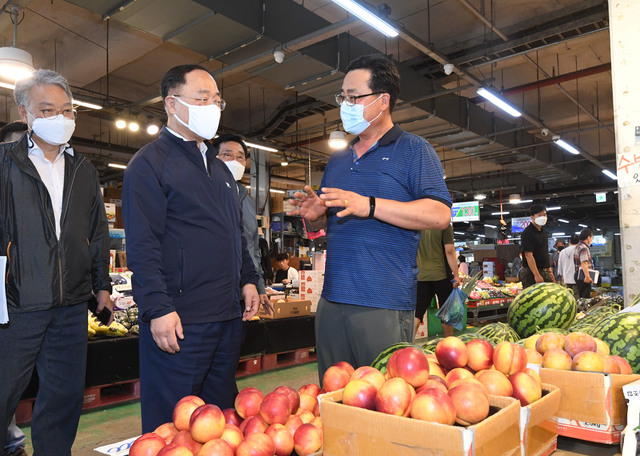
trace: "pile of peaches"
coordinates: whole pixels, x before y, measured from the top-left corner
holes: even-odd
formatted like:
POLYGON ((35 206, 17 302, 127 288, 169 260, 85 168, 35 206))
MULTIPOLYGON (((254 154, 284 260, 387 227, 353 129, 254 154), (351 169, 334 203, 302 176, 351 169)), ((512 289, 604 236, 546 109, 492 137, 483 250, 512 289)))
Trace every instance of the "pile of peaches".
POLYGON ((280 386, 266 396, 257 388, 249 387, 240 391, 235 401, 235 408, 221 410, 217 405, 207 404, 198 396, 186 396, 177 403, 173 412, 173 421, 161 425, 153 432, 144 434, 131 445, 129 456, 290 456, 294 450, 298 456, 312 455, 322 448, 322 426, 317 399, 321 388, 316 384, 303 385, 298 391, 286 386, 280 386))
POLYGON ((411 417, 416 419, 450 425, 457 424, 467 426, 480 422, 490 414, 490 395, 511 396, 519 400, 523 406, 540 399, 542 393, 540 377, 534 370, 527 368, 527 354, 522 346, 508 342, 501 342, 495 348, 485 339, 475 339, 465 343, 457 337, 447 337, 437 344, 434 355, 428 355, 418 348, 412 346, 396 350, 389 359, 386 374, 368 366, 358 368, 350 376, 339 373, 345 367, 333 366, 325 373, 323 386, 328 391, 344 387, 342 400, 344 404, 398 416, 411 417))
POLYGON ((553 332, 549 332, 531 336, 525 340, 524 344, 530 363, 540 364, 543 368, 580 371, 601 372, 619 374, 633 374, 632 368, 626 359, 615 355, 610 355, 609 348, 605 342, 582 332, 573 332, 567 335, 553 332))

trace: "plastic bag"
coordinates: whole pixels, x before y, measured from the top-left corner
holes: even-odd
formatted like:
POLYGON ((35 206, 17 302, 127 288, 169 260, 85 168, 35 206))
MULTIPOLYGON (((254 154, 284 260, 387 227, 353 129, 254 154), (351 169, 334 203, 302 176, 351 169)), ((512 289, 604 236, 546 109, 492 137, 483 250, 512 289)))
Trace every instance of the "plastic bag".
POLYGON ((449 296, 443 305, 441 305, 436 315, 444 324, 451 326, 460 331, 463 329, 464 313, 466 312, 465 307, 465 303, 468 297, 468 295, 459 288, 454 288, 449 296))

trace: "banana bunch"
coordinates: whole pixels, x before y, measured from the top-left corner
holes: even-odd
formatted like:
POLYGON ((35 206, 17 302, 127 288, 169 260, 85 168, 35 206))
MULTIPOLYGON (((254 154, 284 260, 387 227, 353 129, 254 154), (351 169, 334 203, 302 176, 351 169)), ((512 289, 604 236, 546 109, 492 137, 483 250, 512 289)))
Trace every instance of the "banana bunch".
POLYGON ((89 311, 88 314, 88 334, 89 338, 90 338, 96 335, 103 335, 111 337, 120 337, 128 334, 127 328, 123 325, 114 320, 109 326, 104 325, 98 321, 94 315, 89 311))

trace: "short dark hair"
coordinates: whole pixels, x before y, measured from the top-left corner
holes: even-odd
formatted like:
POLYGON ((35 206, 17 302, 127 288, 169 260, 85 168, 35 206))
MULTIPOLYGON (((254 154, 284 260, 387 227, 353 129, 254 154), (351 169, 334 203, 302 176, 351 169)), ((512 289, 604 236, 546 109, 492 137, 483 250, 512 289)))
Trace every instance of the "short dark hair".
POLYGON ((170 90, 183 85, 186 84, 186 80, 185 75, 195 70, 200 70, 208 72, 204 67, 196 64, 186 64, 177 66, 170 69, 164 76, 161 83, 161 95, 163 100, 168 96, 170 90))
POLYGON ((577 245, 580 241, 580 239, 578 235, 575 234, 571 235, 571 236, 569 241, 571 245, 577 245))
POLYGON ((234 134, 226 133, 228 134, 223 134, 219 136, 212 141, 212 145, 218 150, 221 144, 227 142, 235 142, 241 145, 247 159, 249 155, 248 149, 244 141, 244 137, 234 134))
POLYGON ((459 262, 466 262, 466 257, 463 255, 461 253, 458 257, 459 262))
POLYGON ((289 259, 289 255, 286 253, 279 253, 280 254, 277 254, 276 259, 277 261, 281 261, 288 260, 289 259))
POLYGON ((396 66, 390 58, 381 54, 372 54, 359 57, 350 62, 347 68, 347 72, 359 69, 369 70, 371 74, 369 85, 372 92, 388 93, 390 96, 390 112, 392 112, 399 95, 399 83, 400 77, 396 66))
POLYGON ((579 237, 580 241, 582 241, 586 240, 590 237, 593 236, 593 231, 589 229, 583 229, 580 233, 579 237))
POLYGON ((535 204, 531 206, 529 210, 530 215, 532 216, 546 210, 546 207, 543 205, 539 204, 535 204))
POLYGON ((14 121, 3 126, 0 130, 0 142, 7 142, 7 138, 13 133, 22 133, 28 130, 27 124, 21 121, 14 121))

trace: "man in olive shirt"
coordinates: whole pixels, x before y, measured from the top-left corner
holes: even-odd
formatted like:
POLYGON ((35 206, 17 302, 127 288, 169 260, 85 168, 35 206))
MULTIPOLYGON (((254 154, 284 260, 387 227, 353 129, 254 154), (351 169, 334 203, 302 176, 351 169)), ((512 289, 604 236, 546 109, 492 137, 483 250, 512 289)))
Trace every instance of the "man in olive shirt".
MULTIPOLYGON (((415 329, 416 333, 434 296, 438 297, 439 306, 443 305, 451 293, 454 287, 458 286, 460 282, 452 227, 450 226, 444 230, 423 230, 421 236, 417 254, 417 264, 419 271, 417 277, 417 296, 415 316, 415 329)), ((453 335, 453 327, 442 324, 445 337, 453 335)))
POLYGON ((521 238, 521 242, 523 255, 522 268, 519 273, 519 277, 522 283, 524 289, 537 283, 548 282, 555 282, 550 262, 548 250, 548 233, 543 228, 547 221, 546 208, 541 205, 532 205, 530 209, 531 222, 522 233, 521 238))

